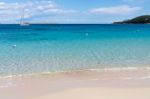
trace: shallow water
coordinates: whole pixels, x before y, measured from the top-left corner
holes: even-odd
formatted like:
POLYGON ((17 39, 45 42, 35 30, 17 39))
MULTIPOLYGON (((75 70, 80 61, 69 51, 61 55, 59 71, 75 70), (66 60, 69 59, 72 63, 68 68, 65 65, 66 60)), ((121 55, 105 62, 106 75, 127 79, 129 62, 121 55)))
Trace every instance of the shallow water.
POLYGON ((27 27, 21 27, 18 25, 0 25, 0 74, 1 76, 5 75, 24 74, 48 72, 65 71, 87 69, 122 68, 126 68, 130 67, 139 68, 150 67, 150 25, 31 25, 27 27))

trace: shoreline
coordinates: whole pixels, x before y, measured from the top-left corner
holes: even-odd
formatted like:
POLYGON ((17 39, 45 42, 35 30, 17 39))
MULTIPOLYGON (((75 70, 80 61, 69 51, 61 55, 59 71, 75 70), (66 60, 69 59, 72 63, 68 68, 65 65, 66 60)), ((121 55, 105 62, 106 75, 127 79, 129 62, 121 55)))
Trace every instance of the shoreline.
POLYGON ((44 74, 25 76, 5 78, 1 78, 0 81, 0 99, 75 99, 79 98, 86 99, 130 99, 136 98, 137 99, 141 99, 141 97, 144 97, 144 99, 149 99, 150 97, 149 93, 147 92, 150 92, 150 70, 148 69, 136 70, 137 69, 124 70, 109 70, 105 71, 99 70, 92 70, 68 72, 54 73, 49 74, 44 74))
POLYGON ((3 75, 1 76, 0 74, 0 79, 14 78, 21 77, 35 76, 50 75, 48 76, 52 75, 56 75, 61 74, 59 75, 64 74, 71 73, 86 72, 95 72, 93 71, 98 72, 108 72, 123 71, 150 71, 150 67, 119 67, 121 68, 117 67, 113 68, 115 67, 111 68, 107 68, 95 69, 86 69, 76 70, 62 71, 47 72, 35 73, 31 73, 17 74, 7 75, 3 75))

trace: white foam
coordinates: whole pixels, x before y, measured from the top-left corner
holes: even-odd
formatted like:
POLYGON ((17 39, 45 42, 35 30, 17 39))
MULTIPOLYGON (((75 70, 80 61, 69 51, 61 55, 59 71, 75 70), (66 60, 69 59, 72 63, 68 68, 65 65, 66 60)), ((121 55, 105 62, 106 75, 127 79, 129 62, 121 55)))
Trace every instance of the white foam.
POLYGON ((88 70, 95 71, 116 71, 129 70, 150 70, 150 67, 140 67, 142 68, 136 67, 125 67, 123 68, 111 68, 97 69, 90 69, 88 70))
POLYGON ((78 72, 93 71, 100 72, 107 71, 105 72, 109 71, 107 72, 111 71, 115 71, 113 72, 118 71, 130 71, 134 70, 132 71, 136 70, 134 71, 139 70, 150 70, 150 67, 140 67, 142 68, 138 67, 126 67, 122 68, 110 68, 96 69, 89 69, 77 70, 63 71, 49 72, 36 73, 26 74, 11 75, 4 76, 0 76, 0 79, 6 79, 20 77, 32 76, 41 75, 58 74, 56 73, 69 73, 78 72))

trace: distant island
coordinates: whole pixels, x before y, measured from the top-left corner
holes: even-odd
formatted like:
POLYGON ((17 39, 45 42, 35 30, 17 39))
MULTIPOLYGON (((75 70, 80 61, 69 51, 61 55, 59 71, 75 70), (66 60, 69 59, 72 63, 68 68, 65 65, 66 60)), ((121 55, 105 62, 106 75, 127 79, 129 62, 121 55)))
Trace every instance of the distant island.
POLYGON ((142 15, 144 16, 139 16, 135 18, 131 19, 118 22, 114 22, 114 24, 150 24, 150 15, 142 15))

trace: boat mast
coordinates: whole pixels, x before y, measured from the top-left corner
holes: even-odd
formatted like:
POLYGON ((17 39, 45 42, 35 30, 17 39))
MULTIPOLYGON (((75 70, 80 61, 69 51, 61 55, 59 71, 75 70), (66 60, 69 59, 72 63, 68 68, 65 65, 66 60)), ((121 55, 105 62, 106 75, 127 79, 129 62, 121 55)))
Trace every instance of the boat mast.
POLYGON ((24 22, 23 23, 24 19, 24 7, 22 10, 21 20, 20 18, 20 24, 23 24, 24 22))

